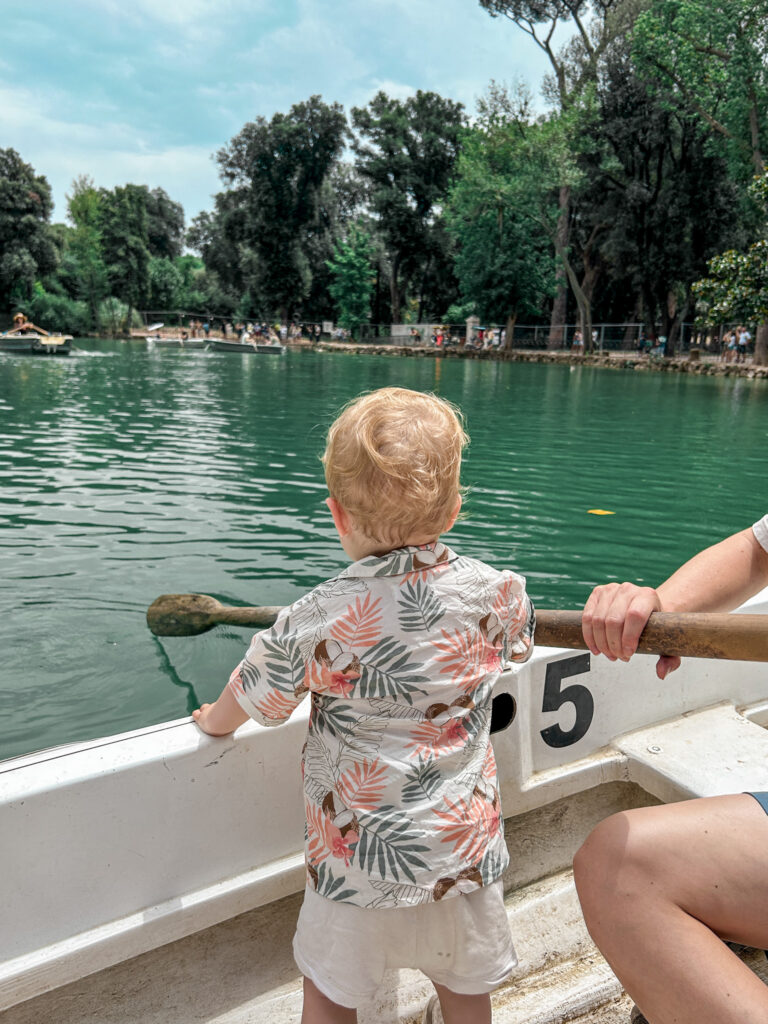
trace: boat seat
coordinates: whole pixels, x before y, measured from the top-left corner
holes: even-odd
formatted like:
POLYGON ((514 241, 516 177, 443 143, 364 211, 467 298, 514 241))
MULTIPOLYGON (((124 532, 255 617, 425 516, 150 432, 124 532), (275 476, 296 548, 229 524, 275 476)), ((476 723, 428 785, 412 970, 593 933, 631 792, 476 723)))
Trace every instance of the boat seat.
POLYGON ((745 792, 768 791, 768 730, 750 721, 731 704, 725 703, 688 713, 672 720, 617 737, 612 745, 627 757, 628 779, 665 803, 685 799, 745 792))

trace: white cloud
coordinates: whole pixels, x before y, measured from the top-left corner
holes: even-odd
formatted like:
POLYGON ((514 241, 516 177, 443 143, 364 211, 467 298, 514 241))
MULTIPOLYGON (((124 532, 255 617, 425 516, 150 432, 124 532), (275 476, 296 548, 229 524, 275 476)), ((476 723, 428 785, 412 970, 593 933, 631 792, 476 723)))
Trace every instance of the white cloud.
POLYGON ((89 174, 98 186, 111 187, 131 182, 163 187, 174 200, 181 202, 189 219, 202 209, 211 206, 210 195, 219 190, 217 171, 211 157, 213 147, 205 144, 159 146, 134 126, 125 122, 86 123, 57 118, 45 109, 45 98, 26 88, 0 88, 0 136, 41 174, 45 175, 52 187, 56 204, 55 219, 64 220, 66 213, 65 196, 75 176, 89 174))

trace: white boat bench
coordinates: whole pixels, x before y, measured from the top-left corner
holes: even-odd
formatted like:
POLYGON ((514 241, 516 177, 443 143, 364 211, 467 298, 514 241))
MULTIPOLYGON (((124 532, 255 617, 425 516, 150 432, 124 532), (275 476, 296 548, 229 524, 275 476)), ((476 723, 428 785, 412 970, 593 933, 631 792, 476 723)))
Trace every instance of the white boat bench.
POLYGON ((730 703, 725 703, 686 714, 671 721, 629 733, 614 740, 613 746, 627 757, 628 778, 665 803, 696 797, 705 797, 743 792, 768 791, 768 731, 743 715, 730 703))

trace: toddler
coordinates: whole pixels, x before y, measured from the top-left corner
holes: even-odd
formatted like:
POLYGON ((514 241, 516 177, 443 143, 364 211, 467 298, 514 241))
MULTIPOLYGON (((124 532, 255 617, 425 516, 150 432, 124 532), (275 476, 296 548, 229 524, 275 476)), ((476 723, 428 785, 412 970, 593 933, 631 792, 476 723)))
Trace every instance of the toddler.
POLYGON ((212 735, 227 735, 250 716, 266 727, 282 724, 308 693, 313 703, 303 758, 307 887, 294 941, 294 957, 304 976, 304 1024, 357 1021, 356 1008, 373 996, 387 968, 420 968, 434 983, 446 1024, 485 1024, 491 1020, 490 993, 517 964, 503 901, 502 874, 508 862, 493 753, 489 738, 492 688, 507 662, 524 662, 531 654, 534 617, 522 577, 456 554, 438 539, 454 524, 461 505, 460 464, 466 437, 456 410, 441 398, 400 388, 385 388, 358 398, 341 413, 330 429, 323 459, 329 494, 328 505, 344 549, 353 564, 282 611, 273 627, 257 635, 217 701, 194 712, 198 726, 212 735))

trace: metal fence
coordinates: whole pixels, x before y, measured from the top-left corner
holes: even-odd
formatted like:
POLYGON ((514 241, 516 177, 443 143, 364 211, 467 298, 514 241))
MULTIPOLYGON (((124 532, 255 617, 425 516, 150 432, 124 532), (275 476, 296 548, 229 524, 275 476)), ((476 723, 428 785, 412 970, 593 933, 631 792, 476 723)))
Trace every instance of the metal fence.
MULTIPOLYGON (((422 346, 474 348, 478 349, 509 348, 519 350, 582 351, 577 334, 578 324, 551 325, 547 324, 530 325, 516 324, 508 340, 505 324, 423 324, 366 324, 359 329, 356 340, 362 343, 422 346)), ((664 351, 666 340, 663 336, 650 334, 643 323, 595 323, 592 329, 592 345, 583 345, 583 349, 598 352, 648 353, 664 351)), ((683 323, 675 340, 675 351, 684 353, 695 347, 715 356, 723 351, 723 336, 740 325, 726 324, 704 329, 693 323, 683 323)), ((744 323, 753 339, 756 325, 744 323)))

